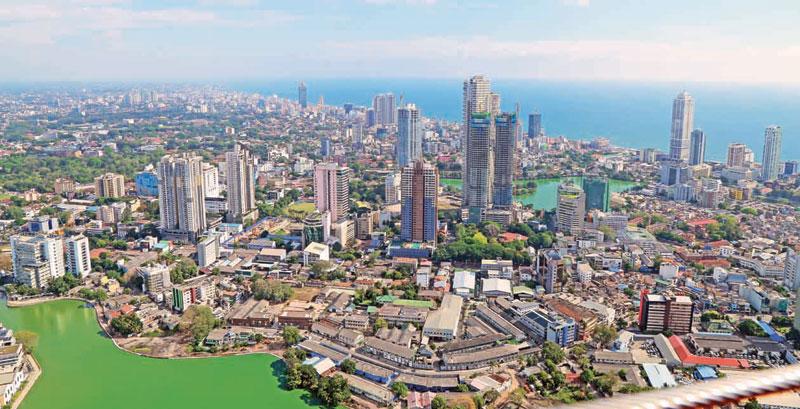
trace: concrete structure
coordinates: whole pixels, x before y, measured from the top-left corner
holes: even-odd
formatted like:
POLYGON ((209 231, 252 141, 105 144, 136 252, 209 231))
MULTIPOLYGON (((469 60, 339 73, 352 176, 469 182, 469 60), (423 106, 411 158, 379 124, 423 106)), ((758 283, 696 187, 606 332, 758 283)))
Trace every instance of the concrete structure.
POLYGON ((141 196, 154 197, 158 196, 158 177, 156 173, 152 171, 144 171, 136 174, 135 178, 136 192, 137 196, 141 196))
POLYGON ((394 93, 385 93, 377 95, 373 98, 373 107, 375 114, 376 125, 389 126, 397 124, 397 111, 394 93))
POLYGON ((308 101, 307 88, 306 84, 302 81, 298 84, 298 102, 301 108, 305 109, 306 107, 307 109, 308 101))
POLYGON ((494 207, 506 209, 511 207, 513 203, 513 187, 514 174, 517 169, 516 155, 517 145, 516 137, 517 123, 517 116, 513 113, 503 113, 495 118, 494 174, 493 191, 492 202, 494 207))
POLYGON ((566 184, 562 184, 558 187, 557 198, 556 221, 556 229, 559 231, 569 235, 577 234, 583 227, 586 211, 585 194, 583 190, 577 186, 566 184))
POLYGON ((407 166, 422 158, 422 144, 423 128, 421 122, 420 113, 414 104, 409 104, 404 107, 398 108, 397 113, 398 127, 396 152, 397 164, 401 167, 407 166))
POLYGON ((196 250, 197 248, 197 261, 198 267, 202 268, 207 267, 216 261, 220 255, 220 236, 217 234, 212 234, 197 243, 196 250))
POLYGON ((463 298, 457 295, 447 293, 443 296, 441 304, 438 310, 429 313, 427 318, 423 327, 423 335, 436 339, 447 340, 451 340, 455 338, 458 332, 458 325, 460 320, 463 303, 463 298))
POLYGON ((202 163, 202 174, 204 191, 206 198, 217 198, 221 196, 220 177, 220 172, 219 168, 208 163, 202 163))
POLYGON ((690 146, 689 165, 699 165, 705 163, 706 137, 702 129, 698 129, 692 130, 690 138, 690 146))
POLYGON ((690 154, 690 133, 693 129, 694 115, 694 100, 688 93, 684 91, 677 96, 673 102, 670 141, 670 147, 669 158, 674 161, 688 161, 690 154))
POLYGON ((588 211, 595 209, 597 209, 603 212, 608 212, 610 209, 610 201, 611 197, 610 184, 607 179, 603 179, 588 177, 583 177, 582 186, 585 196, 585 210, 588 211))
POLYGON ((420 160, 404 168, 402 174, 401 239, 405 241, 435 243, 438 229, 438 190, 439 182, 438 169, 420 160))
POLYGON ((761 176, 763 181, 773 181, 779 178, 780 173, 780 158, 782 146, 782 130, 780 126, 772 125, 765 129, 765 137, 764 148, 762 158, 762 172, 761 176))
POLYGON ((242 144, 237 143, 233 151, 226 153, 226 173, 227 189, 228 217, 228 222, 244 222, 247 220, 254 221, 255 217, 254 212, 256 210, 255 193, 255 178, 254 173, 255 161, 249 150, 245 148, 242 144))
POLYGON ((166 265, 160 264, 155 264, 155 265, 144 267, 138 267, 138 274, 143 280, 142 291, 146 293, 155 294, 160 294, 167 290, 172 285, 170 275, 170 270, 166 265))
POLYGON ((327 245, 315 242, 312 242, 306 246, 303 252, 303 261, 306 266, 313 264, 319 261, 328 261, 330 252, 329 248, 327 245))
POLYGON ((385 189, 385 203, 390 204, 397 203, 401 201, 402 194, 401 185, 401 173, 391 173, 386 176, 384 185, 385 189))
POLYGON ((12 267, 15 281, 37 289, 45 289, 53 279, 60 277, 65 274, 64 255, 64 246, 62 237, 41 235, 31 236, 16 235, 10 238, 12 267))
POLYGON ((639 317, 639 322, 641 330, 647 332, 661 332, 668 330, 678 334, 683 334, 691 332, 692 327, 694 306, 690 298, 685 296, 672 296, 668 297, 660 294, 648 294, 644 292, 641 298, 639 317))
POLYGON ((739 168, 746 167, 747 164, 746 159, 748 148, 746 145, 739 143, 735 143, 728 146, 726 166, 731 167, 735 167, 739 168))
POLYGON ((537 110, 529 115, 528 120, 529 118, 528 129, 528 138, 534 138, 543 135, 542 128, 542 115, 537 110))
POLYGON ((202 172, 202 162, 199 156, 187 154, 167 155, 158 163, 160 227, 163 234, 174 239, 194 242, 202 231, 206 229, 207 225, 205 207, 205 195, 202 172))
POLYGON ((67 271, 80 278, 84 278, 90 274, 92 270, 89 241, 88 238, 82 235, 68 237, 65 241, 66 255, 66 271, 67 271))
POLYGON ((344 219, 350 211, 349 196, 349 168, 340 166, 335 163, 322 163, 315 166, 314 179, 314 190, 316 207, 319 212, 331 212, 331 221, 338 221, 344 219))
POLYGON ((491 112, 476 112, 471 115, 469 122, 465 162, 463 170, 465 180, 463 191, 463 207, 468 208, 468 222, 479 223, 483 212, 489 207, 493 197, 492 191, 494 179, 494 151, 495 129, 491 112))
POLYGON ((106 173, 95 178, 95 193, 97 197, 118 198, 125 196, 124 177, 123 175, 111 173, 106 173))

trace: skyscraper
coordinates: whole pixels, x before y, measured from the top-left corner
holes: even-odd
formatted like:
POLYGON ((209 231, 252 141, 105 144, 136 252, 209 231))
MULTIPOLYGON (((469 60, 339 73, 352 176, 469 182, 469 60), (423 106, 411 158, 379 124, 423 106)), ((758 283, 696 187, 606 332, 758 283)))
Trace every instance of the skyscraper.
POLYGON ((219 171, 218 167, 212 165, 204 162, 202 165, 203 186, 205 197, 220 197, 220 192, 219 171))
POLYGON ((491 112, 475 112, 471 116, 467 133, 465 165, 463 170, 465 181, 463 191, 463 204, 469 211, 468 221, 475 224, 480 222, 482 212, 488 208, 493 198, 492 191, 494 180, 494 159, 495 129, 491 112))
POLYGON ((385 191, 385 203, 390 204, 400 202, 402 197, 401 182, 401 173, 391 173, 386 176, 384 185, 385 191))
POLYGON ((306 84, 302 81, 301 81, 298 86, 298 101, 301 107, 305 109, 305 107, 306 109, 308 104, 307 93, 307 89, 306 84))
POLYGON ((67 237, 65 244, 66 250, 66 271, 67 271, 78 277, 83 278, 90 274, 92 269, 90 255, 90 248, 88 238, 82 235, 75 236, 67 237))
POLYGON ((516 167, 516 144, 517 116, 513 113, 503 113, 495 118, 494 178, 493 193, 493 206, 496 208, 509 208, 513 203, 513 178, 516 167))
POLYGON ((64 255, 64 245, 62 237, 39 234, 41 235, 29 236, 17 235, 10 238, 12 268, 15 281, 37 289, 42 289, 47 287, 51 281, 65 274, 64 255))
POLYGON ((419 112, 414 104, 409 104, 404 107, 398 109, 398 127, 397 160, 399 167, 404 167, 414 162, 422 157, 422 136, 423 130, 421 125, 419 112))
POLYGON ((528 138, 534 138, 540 136, 542 133, 541 122, 542 116, 537 110, 529 115, 528 132, 528 138))
POLYGON ((376 121, 377 125, 381 125, 385 126, 397 124, 395 97, 393 93, 385 93, 376 95, 373 100, 373 108, 375 112, 376 121))
POLYGON ((320 154, 323 158, 327 158, 331 155, 332 151, 331 139, 328 137, 323 137, 321 140, 320 150, 320 154))
POLYGON ((256 208, 255 197, 255 179, 254 174, 255 161, 250 152, 244 145, 237 143, 232 151, 226 153, 226 166, 228 215, 230 221, 242 222, 250 216, 256 208))
POLYGON ((676 97, 673 102, 670 147, 670 159, 677 161, 685 161, 689 159, 690 143, 690 133, 693 128, 694 110, 694 102, 692 97, 685 91, 676 97))
POLYGON ((558 187, 557 196, 556 223, 557 230, 566 234, 577 234, 583 227, 586 212, 585 193, 581 188, 570 184, 562 184, 558 187))
POLYGON ((705 163, 706 138, 704 132, 699 128, 691 131, 690 144, 690 152, 689 165, 697 165, 705 163))
POLYGON ((744 167, 746 164, 746 155, 748 149, 746 145, 739 143, 735 143, 728 146, 727 161, 727 167, 744 167))
POLYGON ((586 199, 585 209, 587 210, 598 209, 604 212, 608 212, 610 209, 610 185, 608 179, 585 177, 582 182, 582 187, 584 191, 586 199))
POLYGON ((319 212, 331 211, 331 218, 334 223, 345 218, 349 212, 350 208, 349 199, 349 168, 340 166, 335 163, 321 163, 315 166, 314 179, 314 185, 315 201, 316 207, 319 212))
POLYGON ((765 134, 765 139, 762 160, 762 180, 767 181, 773 181, 777 179, 780 173, 780 157, 782 146, 782 130, 780 126, 774 125, 766 127, 765 134))
POLYGON ((202 162, 199 156, 184 153, 179 155, 168 155, 162 158, 158 165, 160 218, 162 234, 178 240, 194 242, 200 233, 205 230, 207 226, 205 208, 205 194, 203 185, 202 162))
POLYGON ((402 169, 402 189, 401 222, 402 226, 401 235, 402 240, 414 242, 431 242, 435 244, 438 224, 438 191, 439 177, 437 169, 422 160, 418 160, 402 169))

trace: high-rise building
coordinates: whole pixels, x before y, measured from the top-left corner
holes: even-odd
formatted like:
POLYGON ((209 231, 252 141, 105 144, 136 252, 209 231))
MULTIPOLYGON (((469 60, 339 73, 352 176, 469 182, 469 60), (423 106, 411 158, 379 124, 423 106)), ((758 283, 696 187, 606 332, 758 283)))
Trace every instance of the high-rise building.
POLYGON ((690 144, 690 152, 689 165, 697 165, 705 163, 706 138, 704 132, 699 128, 691 131, 690 144))
POLYGON ((604 212, 608 212, 610 209, 610 198, 611 194, 610 189, 610 184, 608 180, 599 178, 585 177, 582 182, 582 187, 584 191, 586 199, 586 204, 585 209, 588 211, 594 209, 598 209, 604 212))
POLYGON ((338 221, 344 219, 348 214, 350 209, 349 198, 349 168, 340 166, 335 163, 321 163, 315 166, 314 181, 314 188, 316 208, 320 212, 331 211, 332 221, 338 221))
POLYGON ((74 180, 70 178, 57 178, 54 182, 54 190, 57 195, 71 195, 75 193, 76 189, 76 184, 74 180))
POLYGON ((155 294, 161 294, 172 286, 171 280, 170 269, 165 264, 155 264, 155 265, 139 267, 138 270, 138 274, 142 279, 142 291, 146 293, 155 294))
POLYGON ((393 125, 397 123, 397 115, 395 97, 393 93, 385 93, 377 95, 373 98, 373 108, 375 112, 376 124, 384 126, 393 125))
MULTIPOLYGON (((462 106, 462 135, 461 144, 464 160, 462 175, 462 181, 465 188, 468 182, 466 169, 469 165, 468 158, 470 155, 469 138, 470 126, 473 113, 481 112, 482 113, 489 112, 491 108, 491 85, 489 79, 482 75, 476 75, 464 81, 463 85, 462 106)), ((469 207, 465 193, 464 198, 464 207, 469 207)))
POLYGON ((783 175, 788 176, 792 176, 797 174, 800 169, 800 162, 796 161, 792 160, 794 161, 786 161, 784 164, 783 171, 783 175))
POLYGON ((326 243, 328 240, 331 228, 330 212, 323 212, 321 213, 316 211, 308 214, 303 221, 302 240, 302 244, 304 248, 313 242, 320 243, 326 243))
POLYGON ((401 182, 401 173, 391 173, 386 176, 385 181, 385 201, 387 204, 391 204, 400 202, 402 197, 401 182))
POLYGON ((667 296, 659 294, 649 294, 644 290, 641 296, 639 319, 639 323, 641 330, 645 332, 658 333, 669 330, 677 334, 683 334, 691 332, 692 329, 694 305, 689 297, 683 296, 667 296))
POLYGON ((438 191, 439 179, 438 170, 433 166, 426 163, 421 159, 402 169, 402 174, 401 237, 404 241, 419 242, 430 242, 435 243, 438 226, 438 191))
POLYGON ((327 158, 331 156, 332 152, 332 148, 331 139, 328 137, 324 137, 321 139, 320 146, 320 154, 323 158, 327 158))
POLYGON ((308 104, 307 93, 307 89, 306 84, 302 81, 301 81, 298 86, 298 101, 301 107, 305 109, 305 107, 306 109, 308 104))
POLYGON ((686 162, 663 162, 661 172, 661 184, 669 186, 685 183, 690 179, 690 173, 691 169, 686 162))
POLYGON ((365 115, 366 123, 367 128, 371 128, 377 125, 377 119, 376 112, 374 108, 368 108, 365 115))
POLYGON ((233 151, 226 153, 226 168, 227 190, 228 218, 232 221, 242 221, 252 214, 256 208, 255 197, 255 179, 254 175, 255 161, 250 152, 244 145, 237 143, 233 151))
POLYGON ((158 178, 156 173, 150 170, 146 170, 136 174, 135 178, 136 192, 137 196, 147 196, 154 197, 158 195, 158 178))
POLYGON ((175 239, 194 242, 200 233, 206 229, 207 225, 205 207, 205 195, 203 184, 202 162, 199 156, 184 153, 179 155, 168 155, 162 158, 158 165, 159 191, 160 223, 162 234, 175 239))
POLYGON ((420 114, 414 104, 409 104, 404 107, 398 109, 397 115, 398 119, 397 158, 397 163, 401 168, 413 163, 422 157, 422 139, 423 131, 420 119, 420 114))
POLYGON ((463 169, 465 181, 463 186, 463 206, 467 208, 469 212, 468 220, 472 223, 480 223, 481 215, 489 206, 493 198, 492 191, 494 180, 494 158, 495 130, 493 118, 490 112, 477 112, 472 114, 469 123, 469 128, 467 132, 465 165, 463 169))
POLYGON ((541 124, 542 116, 540 112, 536 111, 529 115, 528 132, 528 138, 534 138, 542 135, 542 122, 541 124))
POLYGON ((61 277, 65 274, 64 253, 64 246, 63 239, 57 236, 39 235, 30 236, 24 235, 17 235, 10 238, 12 266, 15 281, 37 289, 45 289, 53 279, 61 277))
POLYGON ((220 185, 220 176, 219 168, 210 164, 204 162, 202 165, 203 186, 205 197, 220 197, 221 190, 220 185))
POLYGON ((557 197, 556 222, 557 230, 566 234, 577 234, 583 227, 586 211, 586 205, 585 192, 579 187, 569 184, 562 184, 558 186, 557 197))
POLYGON ((746 160, 747 151, 748 149, 746 145, 739 143, 735 143, 728 146, 727 161, 727 167, 744 167, 747 165, 746 160))
POLYGON ((780 157, 782 146, 782 130, 780 126, 772 125, 765 129, 765 139, 762 160, 762 180, 767 181, 777 180, 780 173, 780 157))
POLYGON ((694 112, 694 100, 685 90, 673 100, 670 146, 670 159, 677 161, 685 161, 689 159, 690 145, 690 133, 693 128, 694 112))
POLYGON ((84 278, 90 274, 92 270, 90 252, 90 248, 88 238, 82 235, 68 237, 65 242, 66 252, 66 271, 67 271, 78 277, 84 278))
POLYGON ((502 113, 495 118, 494 176, 493 187, 493 206, 496 208, 510 208, 513 203, 513 178, 516 167, 516 144, 517 116, 513 113, 502 113))
POLYGON ((125 196, 124 179, 123 175, 111 173, 106 173, 95 178, 95 193, 97 197, 117 198, 125 196))
POLYGON ((537 274, 541 279, 541 283, 547 294, 558 293, 562 291, 563 286, 567 283, 569 276, 567 272, 565 261, 557 250, 551 249, 543 249, 538 252, 536 263, 536 268, 537 274))

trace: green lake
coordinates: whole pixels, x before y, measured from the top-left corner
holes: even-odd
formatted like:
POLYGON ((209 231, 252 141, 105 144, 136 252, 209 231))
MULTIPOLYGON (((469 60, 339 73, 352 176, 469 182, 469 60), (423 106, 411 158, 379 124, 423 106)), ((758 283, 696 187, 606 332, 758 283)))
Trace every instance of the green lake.
MULTIPOLYGON (((515 200, 520 202, 526 205, 531 203, 536 210, 550 210, 556 208, 557 198, 557 189, 560 184, 570 181, 579 186, 582 184, 583 177, 562 177, 560 178, 547 178, 533 179, 537 185, 535 192, 531 194, 515 195, 515 200)), ((617 180, 609 180, 611 192, 615 193, 624 192, 638 185, 636 182, 617 180)), ((452 186, 458 189, 462 188, 462 179, 441 179, 440 183, 445 186, 452 186)), ((514 184, 520 187, 524 187, 529 180, 516 180, 514 184)))
POLYGON ((309 395, 302 391, 285 391, 279 387, 279 378, 282 373, 282 362, 275 357, 261 354, 231 357, 169 360, 140 357, 117 349, 109 338, 105 337, 96 321, 94 310, 76 301, 59 301, 21 308, 8 308, 3 300, 0 309, 0 322, 16 331, 29 330, 39 334, 39 344, 34 354, 43 369, 43 373, 21 405, 20 409, 127 409, 160 408, 178 409, 189 408, 284 408, 288 409, 312 407, 309 395))

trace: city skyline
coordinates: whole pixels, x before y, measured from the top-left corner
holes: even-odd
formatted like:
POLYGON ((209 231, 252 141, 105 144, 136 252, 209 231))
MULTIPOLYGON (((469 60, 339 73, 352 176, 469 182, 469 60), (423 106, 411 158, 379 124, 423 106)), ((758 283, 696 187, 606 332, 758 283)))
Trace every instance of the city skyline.
POLYGON ((708 2, 701 7, 685 2, 662 4, 617 3, 594 0, 513 1, 501 5, 480 1, 432 0, 358 0, 318 1, 299 4, 272 4, 257 0, 185 0, 168 2, 125 0, 12 0, 0 5, 0 40, 9 44, 0 54, 9 63, 0 68, 0 76, 14 80, 192 80, 304 77, 390 77, 462 78, 472 72, 486 72, 495 78, 706 81, 799 83, 800 54, 791 39, 796 38, 795 15, 791 1, 775 2, 768 8, 746 2, 708 2), (741 44, 746 41, 748 58, 741 59, 741 44), (685 21, 705 21, 701 29, 685 21))

